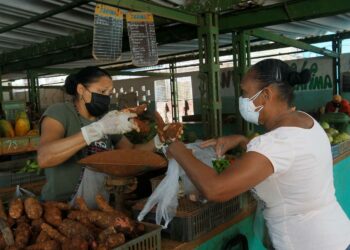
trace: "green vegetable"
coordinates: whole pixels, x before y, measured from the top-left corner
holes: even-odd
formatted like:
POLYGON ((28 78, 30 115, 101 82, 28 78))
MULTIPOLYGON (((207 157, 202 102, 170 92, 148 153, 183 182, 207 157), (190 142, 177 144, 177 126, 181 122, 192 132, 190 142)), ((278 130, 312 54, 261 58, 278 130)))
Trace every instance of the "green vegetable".
POLYGON ((27 164, 16 173, 32 173, 37 172, 35 173, 40 174, 41 170, 37 162, 33 160, 27 160, 26 163, 27 164))
POLYGON ((230 161, 226 159, 217 159, 212 161, 213 167, 217 172, 219 174, 223 172, 224 170, 230 166, 230 161))

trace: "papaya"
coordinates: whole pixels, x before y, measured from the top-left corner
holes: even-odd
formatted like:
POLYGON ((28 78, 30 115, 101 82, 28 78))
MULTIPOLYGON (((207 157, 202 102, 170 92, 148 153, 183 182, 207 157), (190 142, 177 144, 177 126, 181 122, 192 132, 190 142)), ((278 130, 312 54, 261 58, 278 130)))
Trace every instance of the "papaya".
POLYGON ((23 136, 27 135, 27 134, 30 130, 30 122, 28 118, 26 113, 24 112, 20 112, 17 116, 16 122, 15 125, 15 132, 16 136, 23 136))
POLYGON ((0 120, 0 136, 3 137, 14 137, 15 135, 14 129, 13 128, 10 122, 6 120, 0 120))

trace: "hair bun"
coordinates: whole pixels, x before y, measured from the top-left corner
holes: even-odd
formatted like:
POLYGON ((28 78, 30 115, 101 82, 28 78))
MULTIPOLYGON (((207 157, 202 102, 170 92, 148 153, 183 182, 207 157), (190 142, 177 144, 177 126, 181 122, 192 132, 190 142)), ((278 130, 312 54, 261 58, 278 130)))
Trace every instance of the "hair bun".
POLYGON ((306 84, 310 81, 311 77, 311 73, 310 70, 306 69, 305 69, 300 72, 300 73, 295 71, 291 71, 288 76, 288 83, 292 86, 306 84))
POLYGON ((66 93, 70 95, 75 96, 77 92, 76 88, 78 84, 77 75, 75 73, 71 73, 73 74, 68 75, 66 79, 65 80, 65 89, 66 93))

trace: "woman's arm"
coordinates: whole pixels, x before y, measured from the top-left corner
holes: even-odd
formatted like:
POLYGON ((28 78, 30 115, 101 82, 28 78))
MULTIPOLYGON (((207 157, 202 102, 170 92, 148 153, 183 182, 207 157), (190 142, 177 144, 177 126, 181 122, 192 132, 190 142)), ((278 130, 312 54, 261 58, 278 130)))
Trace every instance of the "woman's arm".
POLYGON ((129 141, 127 137, 123 136, 121 140, 117 143, 116 148, 121 149, 135 149, 149 151, 154 151, 155 149, 154 140, 150 140, 149 142, 142 144, 133 144, 129 141))
POLYGON ((236 160, 234 166, 229 167, 222 173, 220 175, 215 172, 215 170, 209 167, 194 157, 191 151, 185 147, 183 143, 176 141, 169 146, 169 152, 175 159, 182 166, 186 173, 194 184, 199 190, 208 200, 217 201, 226 201, 250 189, 260 183, 274 172, 271 162, 264 156, 258 153, 252 152, 248 152, 240 159, 236 160))
POLYGON ((40 142, 38 150, 38 163, 41 168, 47 168, 56 166, 64 162, 75 154, 80 150, 86 146, 86 143, 81 132, 69 137, 64 138, 65 130, 61 123, 56 120, 49 117, 45 117, 41 124, 41 135, 40 142))

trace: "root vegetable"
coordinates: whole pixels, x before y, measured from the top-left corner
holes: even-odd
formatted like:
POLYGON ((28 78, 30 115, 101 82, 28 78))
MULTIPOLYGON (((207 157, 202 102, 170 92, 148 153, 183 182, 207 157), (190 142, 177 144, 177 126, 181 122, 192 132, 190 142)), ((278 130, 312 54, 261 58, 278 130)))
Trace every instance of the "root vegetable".
POLYGON ((22 223, 18 225, 16 230, 15 233, 15 245, 19 247, 19 248, 23 248, 28 244, 31 234, 31 229, 28 223, 22 223))
POLYGON ((63 243, 67 238, 58 231, 51 226, 46 223, 43 223, 41 226, 42 230, 46 232, 50 237, 51 238, 58 241, 58 242, 63 243))
POLYGON ((46 222, 54 226, 59 226, 62 222, 62 217, 61 210, 58 208, 54 206, 45 206, 44 211, 44 218, 46 222))
POLYGON ((24 205, 25 211, 29 219, 35 220, 33 219, 38 219, 42 216, 43 210, 42 206, 41 205, 37 199, 30 197, 26 199, 25 198, 24 205))
POLYGON ((88 242, 85 240, 79 237, 74 237, 76 238, 69 239, 65 242, 62 245, 62 250, 88 250, 89 246, 88 242))
POLYGON ((0 218, 0 229, 1 235, 6 244, 7 245, 9 246, 14 244, 14 237, 10 227, 8 226, 7 221, 6 221, 2 218, 0 218))
POLYGON ((110 248, 112 249, 125 243, 125 238, 124 234, 120 233, 115 233, 117 234, 112 234, 108 236, 105 244, 110 248))
POLYGON ((104 212, 115 212, 115 211, 108 203, 104 198, 102 195, 98 194, 97 196, 96 194, 95 200, 99 209, 104 212))
POLYGON ((50 240, 52 239, 50 237, 45 231, 41 231, 36 240, 36 243, 40 243, 49 241, 50 240))
POLYGON ((87 211, 72 211, 68 214, 67 218, 74 220, 76 220, 84 224, 88 224, 90 223, 90 219, 89 219, 87 211))
POLYGON ((90 210, 87 205, 85 201, 82 197, 77 197, 75 202, 79 210, 84 211, 88 211, 90 210))
POLYGON ((9 216, 14 219, 17 219, 21 217, 24 209, 22 200, 20 198, 16 198, 11 201, 9 207, 9 216))
POLYGON ((49 240, 49 241, 37 243, 32 245, 25 248, 25 250, 59 250, 61 249, 59 243, 53 240, 49 240))
POLYGON ((53 206, 59 208, 61 210, 70 210, 71 208, 71 207, 68 203, 62 202, 50 201, 46 201, 44 204, 44 206, 53 206))
POLYGON ((18 225, 22 223, 30 223, 30 220, 25 216, 27 215, 24 215, 22 216, 16 220, 16 224, 18 225))
POLYGON ((45 221, 41 218, 35 220, 32 220, 31 224, 32 228, 33 231, 37 232, 41 231, 41 226, 44 222, 45 221))
POLYGON ((122 231, 130 232, 133 231, 133 226, 134 228, 133 222, 127 217, 120 217, 113 213, 110 213, 98 211, 89 211, 88 213, 88 217, 92 223, 93 223, 102 228, 114 227, 122 231))
POLYGON ((0 250, 4 250, 5 249, 7 245, 5 240, 2 234, 0 234, 0 250))
POLYGON ((108 236, 112 234, 116 234, 117 233, 114 227, 109 227, 107 228, 101 232, 98 236, 99 243, 103 243, 106 242, 108 236))
POLYGON ((60 232, 64 235, 69 238, 80 237, 88 241, 92 241, 94 238, 94 237, 91 231, 85 226, 81 223, 68 219, 64 219, 62 223, 60 224, 58 228, 60 232))

